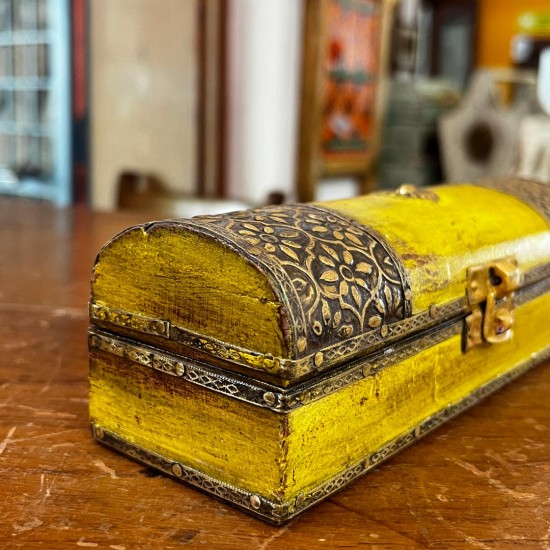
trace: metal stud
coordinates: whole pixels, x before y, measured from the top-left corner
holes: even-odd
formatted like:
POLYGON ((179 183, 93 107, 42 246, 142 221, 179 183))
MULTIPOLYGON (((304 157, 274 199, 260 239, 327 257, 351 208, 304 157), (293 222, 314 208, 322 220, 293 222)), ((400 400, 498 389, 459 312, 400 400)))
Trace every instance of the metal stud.
POLYGON ((164 334, 165 330, 165 324, 163 321, 159 320, 155 320, 152 324, 151 329, 152 327, 153 332, 157 333, 158 334, 164 334))
POLYGON ((183 363, 179 362, 175 365, 176 370, 176 374, 179 376, 183 376, 185 373, 185 367, 183 363))
POLYGON ((265 392, 263 396, 264 401, 269 405, 272 406, 276 403, 276 397, 274 393, 272 392, 265 392))
POLYGON ((317 354, 316 352, 314 359, 314 363, 316 367, 320 367, 322 364, 324 360, 324 358, 323 353, 319 352, 317 354))
POLYGON ((183 475, 183 470, 180 464, 176 463, 175 462, 172 466, 172 472, 175 476, 180 477, 183 475))
POLYGON ((250 503, 253 509, 258 510, 260 509, 261 505, 261 500, 259 496, 254 494, 250 496, 250 503))

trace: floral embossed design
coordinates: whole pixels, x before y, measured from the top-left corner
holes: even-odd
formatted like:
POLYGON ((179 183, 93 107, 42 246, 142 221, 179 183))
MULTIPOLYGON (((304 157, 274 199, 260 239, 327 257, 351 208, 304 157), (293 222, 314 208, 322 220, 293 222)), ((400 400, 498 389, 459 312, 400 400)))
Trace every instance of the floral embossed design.
POLYGON ((381 238, 369 229, 334 212, 310 205, 281 206, 234 213, 221 216, 206 216, 193 219, 197 223, 205 223, 211 228, 217 226, 234 241, 269 268, 282 272, 290 282, 290 288, 297 300, 288 300, 297 311, 294 317, 298 326, 296 342, 297 353, 301 356, 370 330, 401 320, 410 314, 410 295, 403 269, 381 238))

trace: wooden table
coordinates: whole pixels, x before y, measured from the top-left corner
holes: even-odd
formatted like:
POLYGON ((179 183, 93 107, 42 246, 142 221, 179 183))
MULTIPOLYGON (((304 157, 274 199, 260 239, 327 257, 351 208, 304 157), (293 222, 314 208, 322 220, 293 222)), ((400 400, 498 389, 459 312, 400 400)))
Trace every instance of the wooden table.
POLYGON ((161 476, 92 442, 88 426, 86 329, 89 276, 94 258, 102 243, 123 227, 146 220, 139 216, 91 214, 84 210, 57 210, 43 203, 2 197, 0 207, 0 548, 108 548, 112 549, 202 547, 273 549, 304 548, 354 548, 362 545, 374 549, 399 548, 550 549, 550 368, 543 364, 346 489, 280 529, 266 525, 189 488, 161 476))

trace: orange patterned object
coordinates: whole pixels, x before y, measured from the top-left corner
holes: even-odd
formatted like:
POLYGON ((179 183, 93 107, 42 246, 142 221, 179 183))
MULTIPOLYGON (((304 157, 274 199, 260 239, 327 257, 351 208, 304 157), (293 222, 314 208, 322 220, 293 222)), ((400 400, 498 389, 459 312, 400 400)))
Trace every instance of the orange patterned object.
POLYGON ((368 160, 373 138, 373 121, 375 113, 376 89, 379 69, 380 41, 381 2, 373 0, 331 0, 329 4, 328 27, 328 40, 324 72, 324 85, 323 116, 321 130, 321 140, 322 154, 327 162, 368 160))

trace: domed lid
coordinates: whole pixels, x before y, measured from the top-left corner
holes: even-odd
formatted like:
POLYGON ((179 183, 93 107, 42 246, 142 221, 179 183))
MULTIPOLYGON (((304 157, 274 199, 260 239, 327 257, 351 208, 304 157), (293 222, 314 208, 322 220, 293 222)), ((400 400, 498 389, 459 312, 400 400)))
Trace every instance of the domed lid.
POLYGON ((94 269, 90 310, 93 324, 196 360, 244 372, 285 386, 366 355, 468 312, 466 296, 467 271, 471 266, 513 255, 522 273, 531 270, 530 282, 545 275, 550 254, 548 222, 527 203, 545 195, 539 188, 531 188, 531 198, 523 201, 501 191, 471 186, 444 186, 418 190, 403 188, 397 193, 382 193, 333 203, 273 207, 188 220, 166 220, 130 228, 114 238, 101 251, 94 269))

